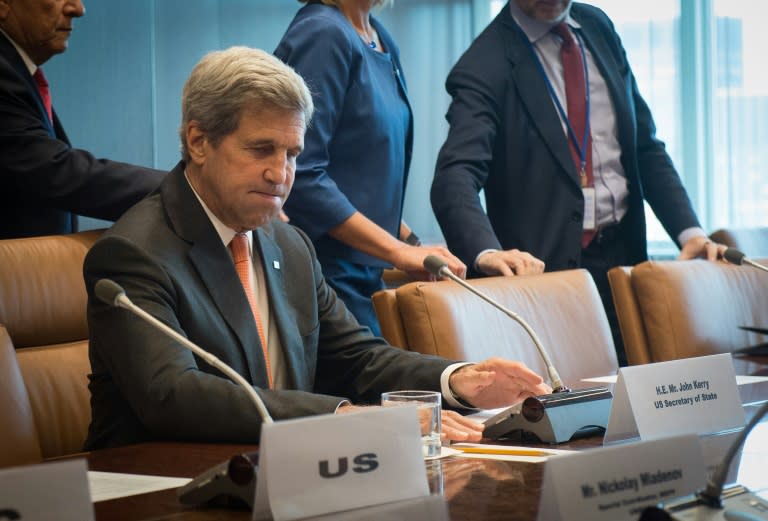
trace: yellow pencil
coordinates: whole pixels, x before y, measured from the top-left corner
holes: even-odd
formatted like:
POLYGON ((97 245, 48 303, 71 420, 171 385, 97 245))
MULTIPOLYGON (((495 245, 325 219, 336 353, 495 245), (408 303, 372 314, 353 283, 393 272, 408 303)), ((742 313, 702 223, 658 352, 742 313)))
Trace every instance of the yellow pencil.
POLYGON ((451 448, 467 453, 476 454, 501 455, 521 456, 542 457, 550 456, 551 453, 539 450, 531 449, 511 449, 476 447, 465 447, 451 446, 451 448))

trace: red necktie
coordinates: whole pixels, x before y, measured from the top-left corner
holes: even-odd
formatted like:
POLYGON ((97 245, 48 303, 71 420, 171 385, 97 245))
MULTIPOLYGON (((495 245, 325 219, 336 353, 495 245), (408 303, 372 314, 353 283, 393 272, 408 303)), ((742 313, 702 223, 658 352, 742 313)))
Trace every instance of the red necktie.
MULTIPOLYGON (((573 36, 566 23, 560 23, 551 30, 562 39, 561 54, 566 95, 568 119, 576 141, 581 146, 584 142, 584 134, 586 130, 586 82, 581 52, 573 36)), ((576 165, 581 187, 594 187, 592 168, 592 145, 591 134, 586 139, 585 163, 583 169, 579 151, 570 135, 568 141, 572 157, 576 165)), ((582 247, 586 247, 591 241, 595 234, 595 230, 584 230, 582 238, 582 247)))
POLYGON ((252 311, 262 348, 265 361, 266 370, 270 388, 273 387, 271 371, 269 360, 268 350, 261 318, 251 282, 252 275, 250 253, 248 236, 243 233, 237 233, 229 245, 233 257, 236 270, 239 277, 252 311))
POLYGON ((33 76, 35 80, 50 122, 53 123, 52 110, 52 104, 49 87, 49 84, 41 68, 38 67, 33 76))

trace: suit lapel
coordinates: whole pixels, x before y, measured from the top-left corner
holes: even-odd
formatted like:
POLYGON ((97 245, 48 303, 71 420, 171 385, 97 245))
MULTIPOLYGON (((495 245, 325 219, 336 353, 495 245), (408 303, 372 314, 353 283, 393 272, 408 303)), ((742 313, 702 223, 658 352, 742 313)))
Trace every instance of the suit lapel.
POLYGON ((517 89, 520 98, 530 116, 529 120, 537 129, 545 144, 572 182, 578 187, 578 174, 569 150, 567 140, 562 128, 562 124, 552 100, 541 72, 537 65, 528 45, 524 40, 525 36, 514 21, 509 13, 509 9, 505 9, 507 15, 502 20, 503 26, 509 33, 506 39, 507 45, 507 58, 511 63, 511 79, 517 89))
POLYGON ((295 346, 302 346, 303 342, 296 324, 295 314, 288 305, 291 300, 286 292, 287 288, 282 269, 285 263, 282 251, 274 239, 274 231, 271 225, 267 225, 254 231, 254 238, 260 253, 269 298, 270 314, 273 318, 278 331, 288 377, 287 386, 294 389, 310 389, 311 382, 305 380, 305 371, 299 370, 306 366, 302 350, 291 348, 295 346))
POLYGON ((266 369, 254 320, 246 297, 230 256, 228 252, 184 176, 184 166, 181 162, 167 177, 161 187, 163 201, 174 228, 181 238, 190 243, 188 254, 190 260, 220 313, 239 340, 241 353, 246 362, 251 384, 267 383, 266 369))

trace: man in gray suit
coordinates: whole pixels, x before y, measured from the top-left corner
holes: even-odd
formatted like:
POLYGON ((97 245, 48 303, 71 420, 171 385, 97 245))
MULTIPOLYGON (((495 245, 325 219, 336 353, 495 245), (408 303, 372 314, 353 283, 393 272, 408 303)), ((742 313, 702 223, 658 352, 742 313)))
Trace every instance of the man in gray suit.
MULTIPOLYGON (((292 186, 296 162, 313 109, 312 98, 304 82, 292 69, 262 51, 238 47, 209 54, 196 66, 184 87, 181 134, 183 159, 155 193, 126 213, 95 245, 86 258, 84 270, 89 299, 92 420, 85 448, 90 449, 161 439, 227 442, 258 442, 261 420, 244 390, 176 342, 128 312, 100 302, 94 295, 95 282, 106 277, 120 284, 134 303, 225 362, 252 384, 275 419, 282 419, 355 408, 349 403, 376 404, 382 391, 409 388, 441 391, 447 404, 459 407, 464 402, 483 408, 504 406, 550 390, 541 378, 521 363, 497 359, 474 364, 459 364, 394 348, 359 325, 324 280, 309 239, 297 229, 276 219, 292 186), (227 245, 239 241, 245 244, 245 268, 239 273, 227 245)), ((448 439, 479 440, 481 426, 449 410, 444 416, 443 433, 448 439)))

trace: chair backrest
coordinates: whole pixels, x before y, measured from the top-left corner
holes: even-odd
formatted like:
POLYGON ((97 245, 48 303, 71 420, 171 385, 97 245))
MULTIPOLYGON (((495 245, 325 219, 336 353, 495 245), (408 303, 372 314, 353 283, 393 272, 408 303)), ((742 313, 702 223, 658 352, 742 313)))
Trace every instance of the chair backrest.
POLYGON ((0 326, 0 416, 3 420, 0 432, 0 468, 41 462, 42 458, 39 439, 29 398, 17 361, 13 345, 4 327, 0 326))
POLYGON ((0 244, 0 325, 4 326, 16 351, 16 356, 33 415, 43 459, 81 451, 91 416, 87 375, 91 372, 88 358, 87 299, 82 273, 84 257, 102 231, 97 230, 65 235, 3 240, 0 244))
POLYGON ((701 260, 686 261, 647 261, 632 268, 618 267, 608 272, 626 351, 631 364, 664 361, 727 352, 768 341, 767 337, 741 330, 739 326, 768 327, 768 275, 755 269, 701 260))
MULTIPOLYGON (((374 303, 385 338, 392 343, 411 350, 458 360, 478 360, 498 356, 519 360, 546 377, 545 367, 531 339, 519 324, 475 295, 451 281, 415 282, 374 295, 374 303)), ((581 378, 616 373, 617 360, 606 316, 592 278, 585 270, 571 270, 524 277, 492 277, 472 280, 468 282, 523 318, 538 335, 566 384, 576 387, 581 378)))
POLYGON ((757 227, 753 228, 728 228, 718 229, 709 236, 714 241, 740 250, 748 256, 752 258, 763 257, 768 257, 768 227, 757 227))
POLYGON ((653 362, 639 306, 632 285, 632 266, 621 266, 609 270, 608 277, 611 288, 614 304, 629 365, 639 365, 653 362))

